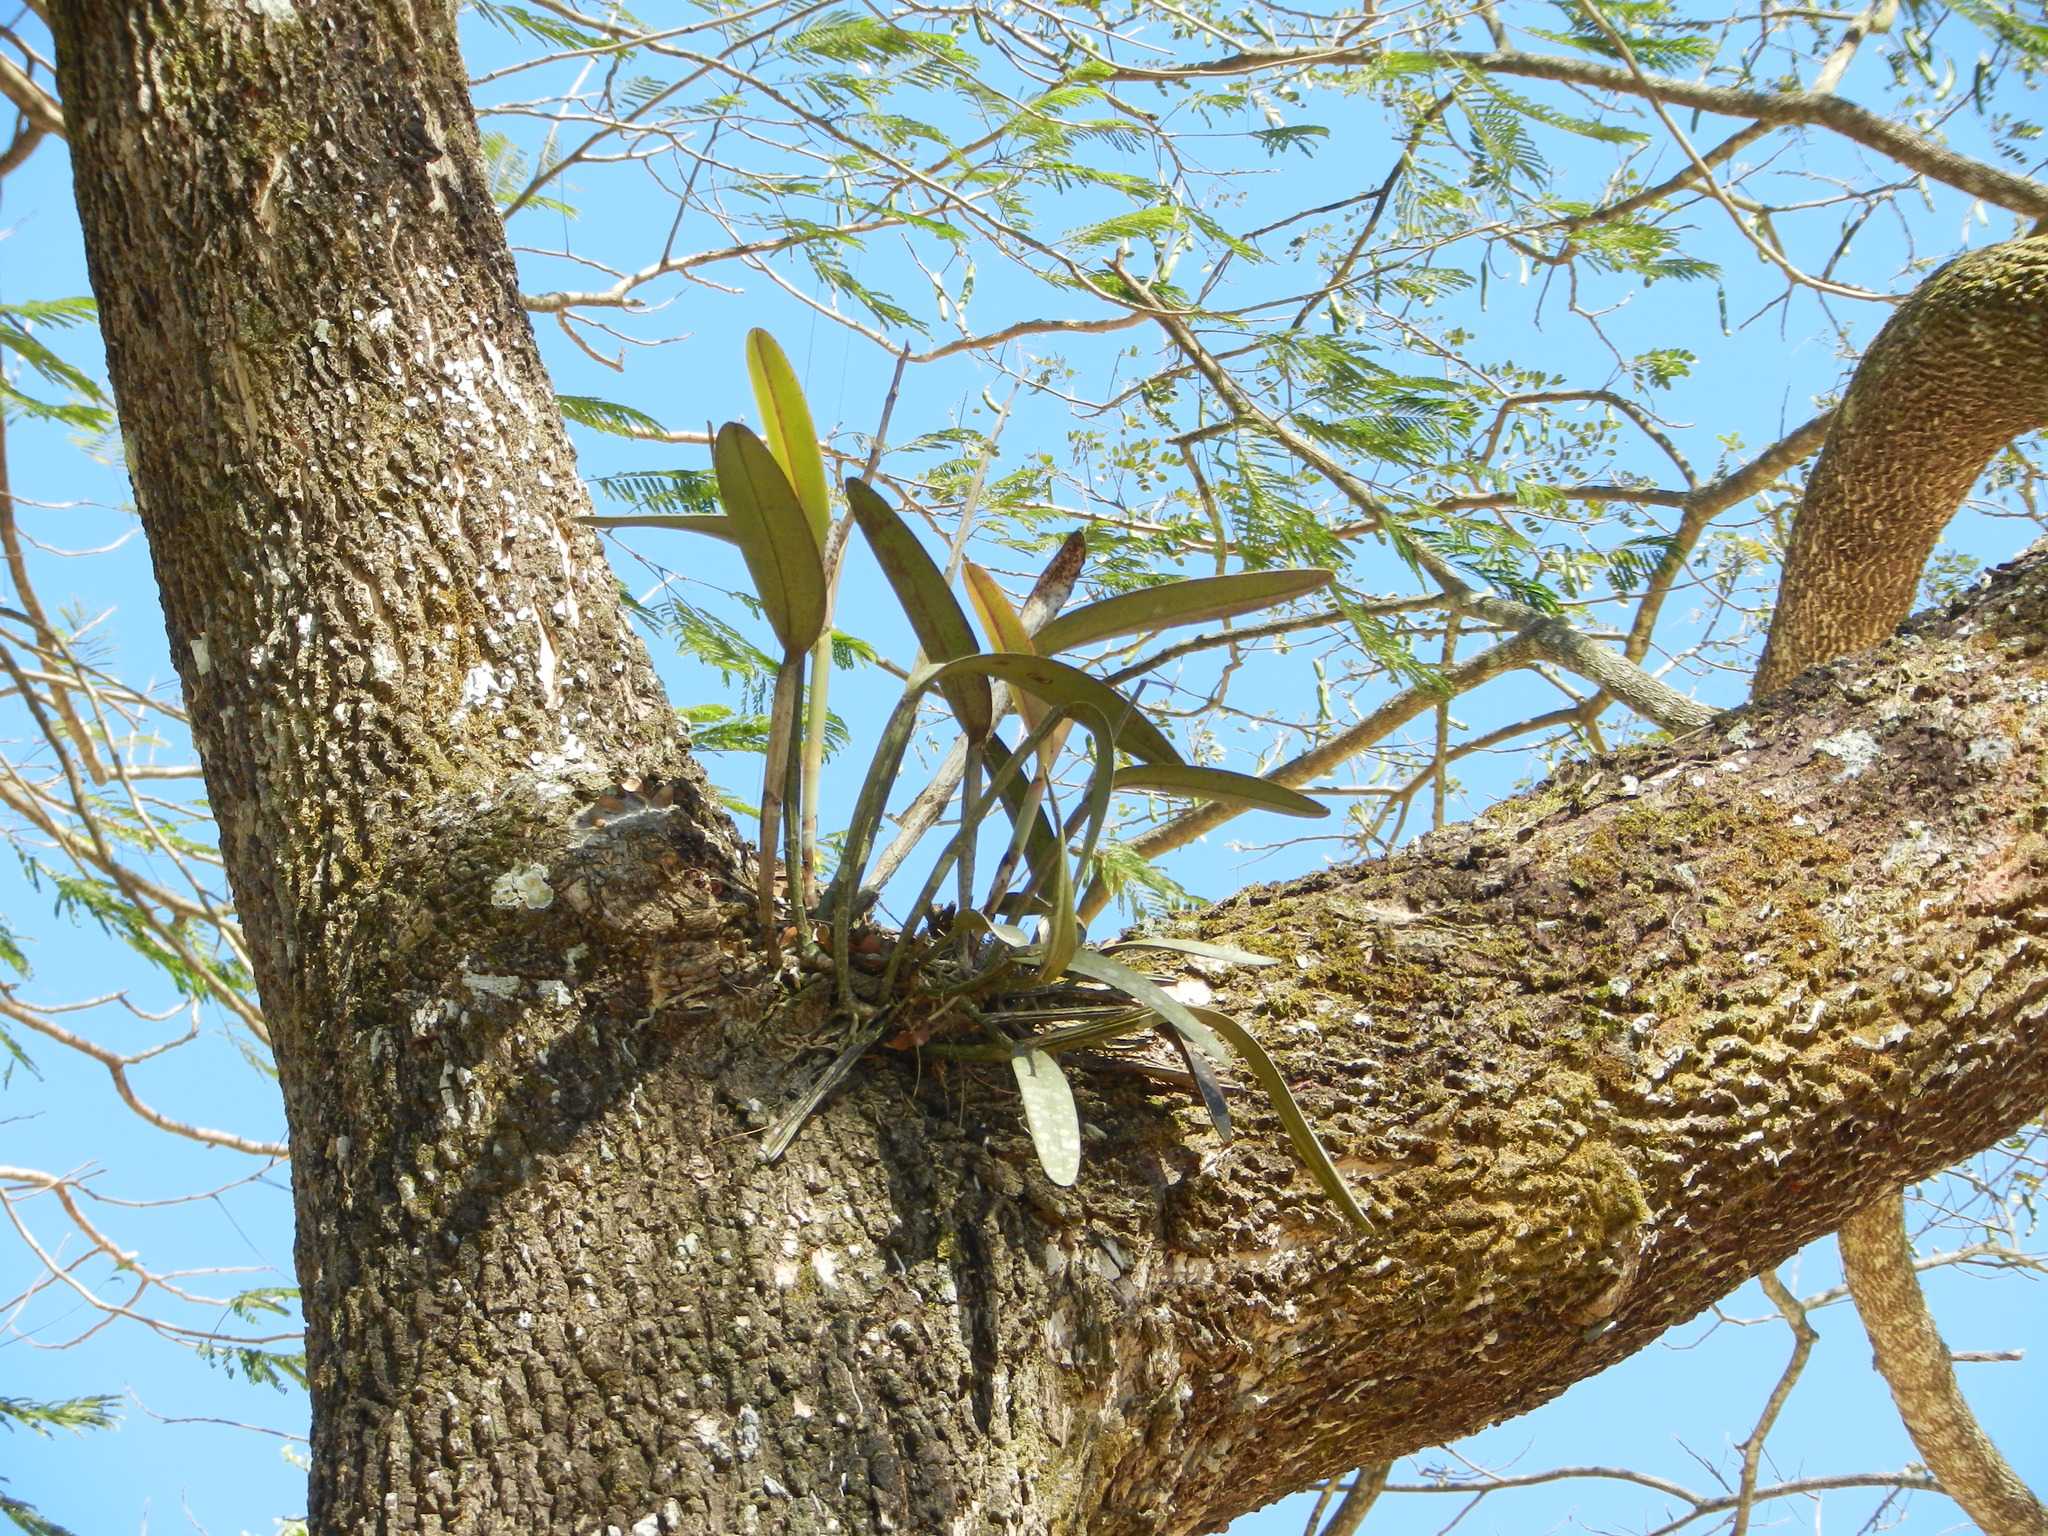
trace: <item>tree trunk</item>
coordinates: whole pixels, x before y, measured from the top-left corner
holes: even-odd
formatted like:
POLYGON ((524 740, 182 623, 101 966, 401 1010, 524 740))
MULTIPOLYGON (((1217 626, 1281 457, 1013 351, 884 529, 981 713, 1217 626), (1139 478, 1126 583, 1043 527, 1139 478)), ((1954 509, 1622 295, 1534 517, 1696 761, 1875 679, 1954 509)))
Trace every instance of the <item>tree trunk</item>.
POLYGON ((145 527, 279 1061, 290 1121, 314 1407, 315 1532, 1197 1532, 1360 1460, 1384 1460, 1528 1409, 1636 1349, 1881 1194, 2006 1134, 2048 1098, 2041 834, 2048 562, 2025 562, 1958 613, 1674 744, 1587 765, 1388 861, 1243 893, 1196 926, 1285 963, 1215 978, 1220 1000, 1260 1028, 1375 1216, 1363 1238, 1333 1219, 1254 1095, 1228 1149, 1180 1096, 1111 1072, 1083 1083, 1089 1167, 1072 1191, 1043 1180, 1004 1080, 877 1052, 774 1167, 751 1137, 837 1043, 819 992, 784 993, 757 962, 736 835, 711 799, 616 603, 534 348, 480 166, 447 0, 53 0, 79 200, 145 527))

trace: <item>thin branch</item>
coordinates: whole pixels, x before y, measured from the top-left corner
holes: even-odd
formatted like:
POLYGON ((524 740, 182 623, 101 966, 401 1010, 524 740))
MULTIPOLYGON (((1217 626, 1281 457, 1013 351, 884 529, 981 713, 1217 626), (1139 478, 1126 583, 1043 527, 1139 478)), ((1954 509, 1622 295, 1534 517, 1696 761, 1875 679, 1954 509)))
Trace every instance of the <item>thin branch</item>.
MULTIPOLYGON (((1642 74, 1585 59, 1500 50, 1487 52, 1443 51, 1429 55, 1437 65, 1581 86, 1719 115, 1752 119, 1774 126, 1820 126, 1889 157, 1905 167, 1999 207, 2033 218, 2048 218, 2048 186, 1959 153, 1928 136, 1830 93, 1813 91, 1762 91, 1642 74)), ((1099 60, 1102 79, 1133 82, 1223 78, 1277 71, 1369 65, 1383 61, 1383 49, 1373 44, 1362 47, 1250 50, 1194 64, 1148 68, 1099 60)))

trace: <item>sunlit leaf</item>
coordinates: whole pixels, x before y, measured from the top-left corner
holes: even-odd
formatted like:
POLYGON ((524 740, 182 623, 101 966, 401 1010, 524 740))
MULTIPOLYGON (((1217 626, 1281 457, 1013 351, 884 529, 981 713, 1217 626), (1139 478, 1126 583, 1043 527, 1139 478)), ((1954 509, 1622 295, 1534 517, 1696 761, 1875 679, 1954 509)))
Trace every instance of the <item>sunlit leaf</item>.
MULTIPOLYGON (((979 649, 971 627, 940 570, 906 524, 865 481, 853 477, 845 482, 848 504, 905 613, 929 661, 947 663, 975 655, 979 649)), ((993 725, 992 697, 985 676, 947 672, 940 684, 964 731, 972 740, 987 737, 993 725)))
POLYGON ((1035 637, 1037 650, 1047 655, 1104 640, 1244 614, 1301 597, 1328 584, 1334 573, 1323 569, 1292 569, 1251 572, 1174 582, 1120 595, 1090 604, 1051 620, 1035 637))
MULTIPOLYGON (((963 568, 969 599, 995 651, 1035 655, 1035 646, 1020 617, 993 576, 971 560, 963 568)), ((1035 729, 1046 714, 1046 707, 1036 695, 1023 691, 1017 695, 1017 707, 1028 728, 1035 729)), ((1048 768, 1058 754, 1066 733, 1058 729, 1039 748, 1040 763, 1048 768)))
POLYGON ((1119 790, 1147 790, 1306 818, 1321 818, 1330 815, 1328 806, 1268 779, 1209 767, 1148 765, 1123 769, 1116 774, 1115 787, 1119 790))
POLYGON ((1043 1170, 1054 1185, 1071 1186, 1078 1177, 1081 1154, 1081 1134, 1078 1113, 1069 1083, 1053 1058, 1040 1051, 1027 1049, 1012 1054, 1011 1063, 1023 1102, 1027 1124, 1043 1170))
POLYGON ((828 481, 812 417, 796 375, 779 345, 766 330, 750 329, 746 341, 747 366, 757 405, 762 414, 765 438, 804 508, 821 551, 829 531, 831 517, 828 481))
POLYGON ((827 595, 821 556, 807 517, 773 456, 760 438, 740 423, 728 423, 718 431, 712 452, 721 498, 769 622, 790 657, 809 650, 826 627, 827 595))

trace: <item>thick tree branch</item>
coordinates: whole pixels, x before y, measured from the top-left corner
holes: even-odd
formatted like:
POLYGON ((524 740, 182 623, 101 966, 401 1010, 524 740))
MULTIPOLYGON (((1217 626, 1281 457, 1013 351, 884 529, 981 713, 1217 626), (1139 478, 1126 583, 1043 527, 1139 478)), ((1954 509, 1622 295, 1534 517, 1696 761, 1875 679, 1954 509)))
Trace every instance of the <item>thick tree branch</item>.
MULTIPOLYGON (((1795 686, 1680 742, 1573 767, 1548 786, 1379 862, 1245 894, 1201 918, 1199 935, 1299 959, 1218 987, 1218 1006, 1262 1020, 1339 1156, 1373 1201, 1378 1234, 1355 1253, 1337 1239, 1325 1264, 1239 1206, 1200 1207, 1266 1257, 1271 1284, 1302 1308, 1269 1336, 1276 1358, 1323 1363, 1252 1410, 1241 1375, 1189 1405, 1176 1445, 1238 1448, 1211 1473, 1191 1455, 1169 1530, 1193 1530, 1342 1466, 1442 1441, 1450 1427, 1428 1406, 1461 1398, 1416 1352, 1467 1305, 1518 1318, 1514 1337, 1479 1319, 1458 1335, 1471 1372, 1489 1374, 1530 1346, 1529 1329, 1554 1328, 1558 1354, 1595 1370, 1686 1296, 1720 1293, 1843 1220, 1906 1165, 1937 1171, 1969 1144, 2025 1121, 2048 1093, 2048 984, 2036 976, 2026 929, 2048 900, 2048 857, 2030 829, 2048 739, 2018 702, 2048 678, 2048 555, 2035 554, 1999 575, 1958 612, 1916 621, 1898 641, 1801 677, 1795 686), (1508 1297, 1506 1271, 1556 1265, 1525 1247, 1585 1228, 1550 1202, 1534 1217, 1521 1194, 1537 1118, 1559 1126, 1591 1179, 1606 1146, 1628 1164, 1647 1215, 1609 1230, 1608 1266, 1573 1296, 1508 1297), (1352 1334, 1346 1319, 1392 1302, 1359 1277, 1381 1256, 1396 1287, 1430 1271, 1413 1244, 1422 1212, 1464 1211, 1506 1248, 1475 1289, 1461 1288, 1447 1247, 1441 1300, 1416 1311, 1415 1333, 1352 1334), (1505 1090, 1531 1069, 1517 1042, 1541 1042, 1550 1067, 1574 1059, 1583 1097, 1505 1090), (1273 1453, 1272 1481, 1247 1488, 1242 1450, 1277 1423, 1330 1452, 1273 1453), (1355 1407, 1332 1404, 1334 1381, 1354 1384, 1355 1407), (1416 1097, 1422 1077, 1449 1072, 1444 1090, 1416 1097), (1728 921, 1768 908, 1768 923, 1728 921)), ((1244 1275, 1245 1249, 1183 1231, 1177 1243, 1209 1256, 1203 1275, 1244 1275)), ((1253 1369, 1252 1314, 1234 1309, 1218 1368, 1253 1369)))
POLYGON ((1936 272, 1899 308, 1865 353, 1833 422, 1792 532, 1771 632, 1755 681, 1759 693, 1779 687, 1806 666, 1860 650, 1884 635, 1909 611, 1930 550, 1992 457, 2019 436, 2048 424, 2048 397, 2014 381, 2040 379, 2048 365, 2048 239, 2028 238, 1966 254, 1936 272))

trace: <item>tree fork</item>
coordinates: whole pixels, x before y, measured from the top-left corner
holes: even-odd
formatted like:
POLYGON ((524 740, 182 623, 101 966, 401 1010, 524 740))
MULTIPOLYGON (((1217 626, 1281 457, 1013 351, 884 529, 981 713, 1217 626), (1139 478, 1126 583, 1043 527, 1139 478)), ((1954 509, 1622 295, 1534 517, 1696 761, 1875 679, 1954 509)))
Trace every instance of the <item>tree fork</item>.
POLYGON ((594 545, 569 522, 585 505, 524 318, 479 159, 447 0, 279 0, 228 10, 133 0, 52 5, 82 217, 144 524, 278 1055, 291 1130, 314 1409, 312 1520, 316 1532, 1198 1532, 1362 1459, 1385 1460, 1525 1410, 1622 1357, 1882 1194, 1997 1139, 2048 1098, 2048 970, 2041 962, 2048 561, 2024 561, 1953 613, 1678 742, 1589 764, 1384 862, 1248 892, 1202 916, 1199 930, 1286 961, 1213 982, 1264 1034, 1378 1223, 1362 1238, 1336 1221, 1256 1104, 1228 1150, 1181 1097, 1114 1073, 1081 1083, 1091 1163, 1072 1191, 1045 1183, 1003 1081, 879 1053, 827 1104, 781 1165, 759 1163, 753 1132, 838 1043, 820 994, 784 995, 763 981, 738 842, 687 757, 594 545))

